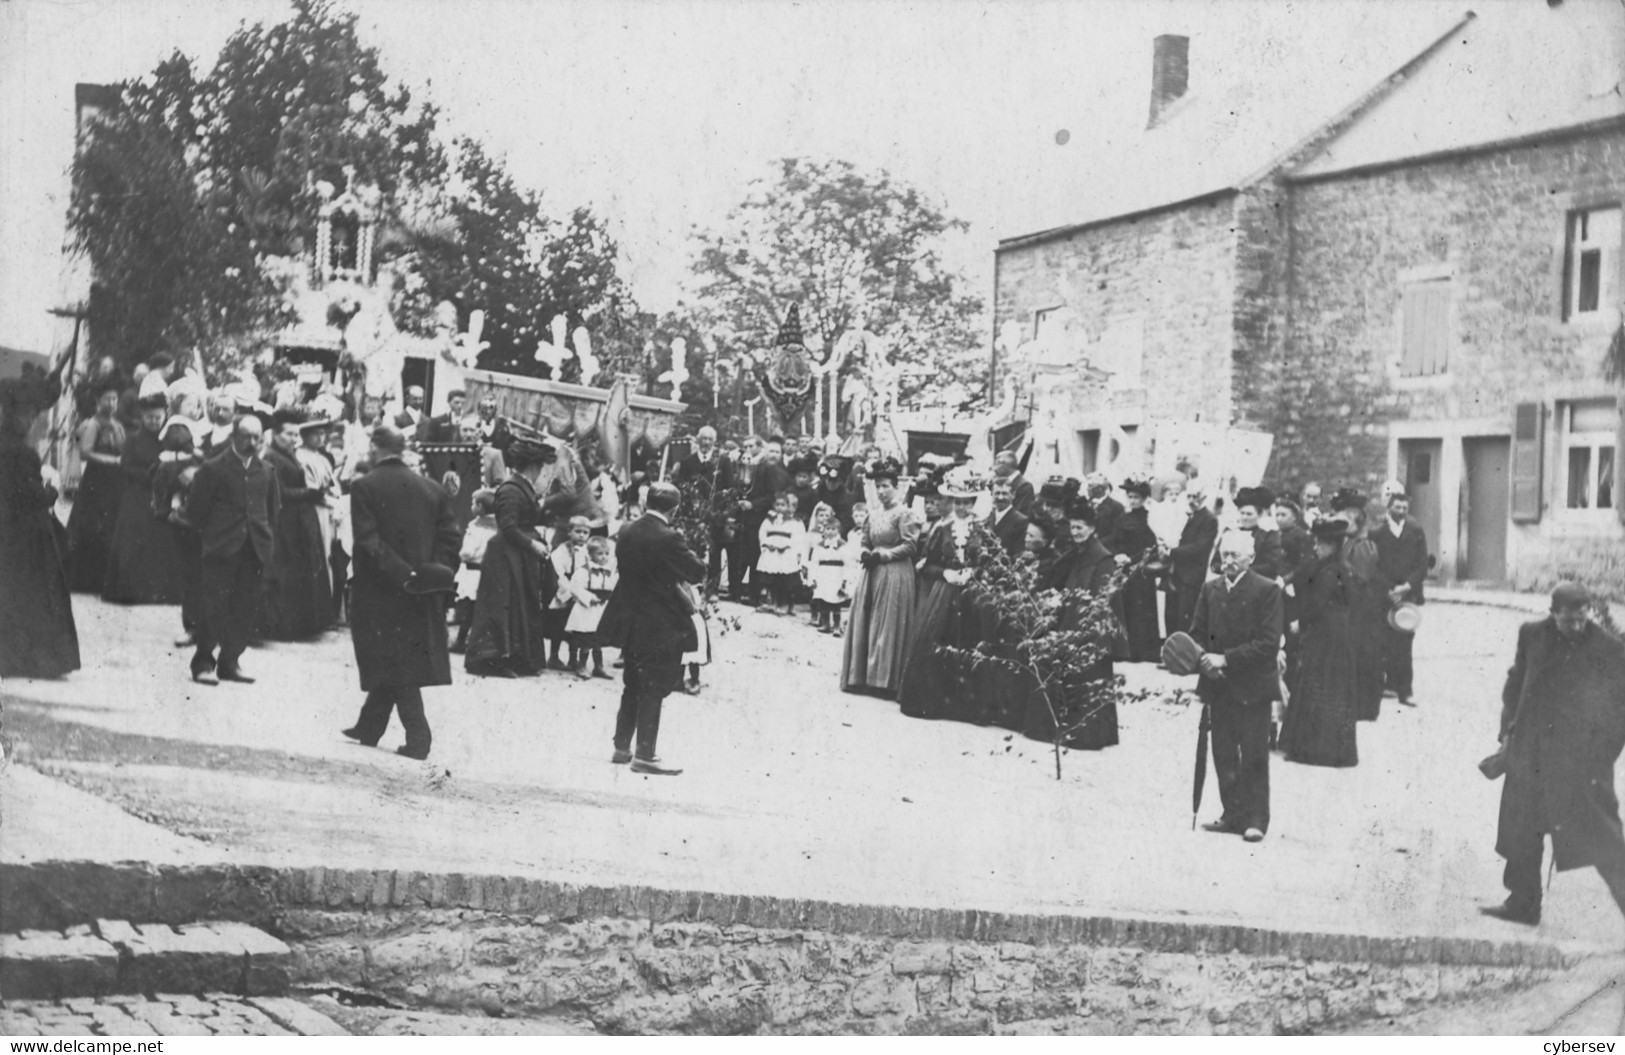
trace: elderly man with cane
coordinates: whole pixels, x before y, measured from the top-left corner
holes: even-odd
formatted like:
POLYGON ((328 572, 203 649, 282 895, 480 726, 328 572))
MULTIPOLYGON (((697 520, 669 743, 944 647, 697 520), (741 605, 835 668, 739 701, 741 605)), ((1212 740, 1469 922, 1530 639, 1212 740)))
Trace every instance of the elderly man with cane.
POLYGON ((1625 845, 1614 787, 1614 765, 1625 744, 1625 644, 1590 621, 1591 598, 1584 586, 1563 582, 1552 592, 1550 616, 1521 627, 1514 661, 1504 686, 1499 749, 1480 765, 1487 777, 1505 776, 1500 805, 1496 852, 1506 860, 1503 881, 1510 894, 1504 903, 1480 908, 1484 914, 1515 923, 1536 926, 1541 918, 1541 867, 1546 833, 1551 835, 1556 870, 1594 866, 1625 913, 1625 845))
POLYGON ((1278 659, 1282 643, 1284 594, 1281 585, 1250 570, 1255 550, 1251 534, 1233 531, 1221 538, 1218 553, 1221 574, 1204 585, 1198 599, 1189 635, 1201 650, 1197 695, 1211 712, 1212 753, 1223 809, 1220 820, 1202 825, 1206 831, 1242 835, 1248 843, 1262 841, 1269 825, 1269 742, 1273 702, 1279 698, 1280 685, 1278 659))

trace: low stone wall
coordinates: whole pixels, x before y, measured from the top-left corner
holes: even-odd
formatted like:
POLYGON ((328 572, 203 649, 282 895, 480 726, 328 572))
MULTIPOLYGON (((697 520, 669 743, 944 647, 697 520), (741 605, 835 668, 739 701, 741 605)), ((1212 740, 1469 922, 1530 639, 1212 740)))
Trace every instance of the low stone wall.
POLYGON ((692 1033, 902 1034, 914 1033, 1219 1034, 1295 1033, 1373 1016, 1395 1016, 1445 998, 1532 983, 1550 974, 1539 967, 1345 962, 1239 953, 1166 952, 1086 943, 1038 944, 1022 941, 907 941, 881 935, 609 917, 514 916, 468 910, 409 909, 376 911, 291 910, 283 915, 284 935, 295 947, 295 978, 306 984, 337 984, 369 990, 410 1004, 483 1010, 501 1015, 575 1017, 604 1032, 647 1034, 692 1033))
POLYGON ((358 987, 408 1003, 505 1015, 568 1017, 609 1033, 1301 1033, 1370 1017, 1398 1015, 1439 1000, 1533 984, 1570 966, 1562 951, 1549 944, 1286 931, 1190 922, 901 908, 626 887, 592 887, 521 878, 400 872, 86 865, 70 862, 0 866, 0 902, 5 930, 64 928, 99 918, 178 923, 201 919, 244 919, 273 932, 293 946, 291 977, 296 985, 358 987))

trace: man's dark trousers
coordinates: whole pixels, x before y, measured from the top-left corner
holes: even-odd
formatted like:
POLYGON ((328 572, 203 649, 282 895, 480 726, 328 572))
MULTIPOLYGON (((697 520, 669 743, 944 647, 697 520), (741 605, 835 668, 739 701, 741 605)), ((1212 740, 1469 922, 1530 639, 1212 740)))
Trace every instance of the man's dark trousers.
MULTIPOLYGON (((1539 910, 1542 899, 1542 868, 1545 834, 1535 836, 1522 846, 1517 854, 1507 858, 1502 882, 1510 894, 1509 903, 1518 910, 1539 910)), ((1593 865, 1605 882, 1621 911, 1625 913, 1625 838, 1615 826, 1613 837, 1595 847, 1596 859, 1593 865)))
POLYGON ((369 691, 355 727, 356 738, 363 743, 376 744, 387 729, 392 711, 398 712, 405 733, 405 747, 411 753, 428 754, 433 739, 427 722, 420 688, 413 686, 380 686, 369 691))
POLYGON ((707 557, 706 591, 708 595, 717 593, 720 586, 723 553, 725 545, 724 532, 720 529, 712 529, 709 533, 709 543, 707 557))
POLYGON ((251 542, 246 540, 236 556, 225 559, 203 559, 201 575, 201 619, 195 634, 196 650, 190 668, 195 673, 216 669, 215 649, 219 647, 218 668, 225 671, 235 671, 241 655, 246 648, 260 607, 263 584, 263 568, 251 542))
POLYGON ((1269 737, 1273 709, 1269 701, 1232 702, 1222 701, 1211 704, 1211 747, 1223 810, 1223 819, 1237 829, 1257 828, 1267 833, 1270 818, 1269 773, 1269 737))
POLYGON ((635 731, 636 737, 636 758, 647 761, 654 761, 663 699, 678 685, 682 673, 681 652, 625 653, 624 684, 614 738, 614 746, 617 751, 631 751, 635 731))
POLYGON ((1383 655, 1386 687, 1396 693, 1400 698, 1407 699, 1413 694, 1413 649, 1415 633, 1399 630, 1391 626, 1384 626, 1384 651, 1383 655))

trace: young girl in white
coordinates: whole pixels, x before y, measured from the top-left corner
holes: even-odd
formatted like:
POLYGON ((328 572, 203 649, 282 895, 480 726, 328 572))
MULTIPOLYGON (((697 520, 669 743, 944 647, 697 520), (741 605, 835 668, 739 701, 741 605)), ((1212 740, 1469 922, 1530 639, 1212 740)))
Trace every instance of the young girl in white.
POLYGON ((786 491, 775 498, 772 512, 760 528, 760 553, 756 570, 766 585, 770 600, 761 610, 793 615, 794 591, 800 578, 802 563, 806 553, 806 529, 796 514, 796 497, 786 491))
POLYGON ((497 530, 494 514, 494 491, 481 488, 470 497, 473 517, 466 528, 460 554, 461 563, 455 579, 456 589, 454 611, 458 634, 451 651, 461 653, 465 651, 476 597, 480 581, 481 569, 487 547, 497 530))
POLYGON ((803 572, 804 579, 811 588, 811 606, 813 623, 822 633, 840 633, 842 608, 849 603, 849 561, 833 509, 826 503, 820 502, 813 511, 808 556, 803 572))
POLYGON ((577 596, 571 585, 579 568, 587 564, 586 545, 591 532, 591 522, 584 516, 575 516, 570 519, 568 536, 552 552, 552 563, 557 574, 558 588, 549 602, 543 621, 544 634, 551 642, 549 665, 550 669, 578 671, 583 660, 572 640, 570 647, 568 668, 560 660, 561 647, 567 638, 566 624, 577 596))
POLYGON ((593 536, 586 542, 586 560, 578 565, 570 586, 574 601, 566 623, 573 656, 580 660, 572 663, 579 678, 610 678, 604 667, 602 649, 596 642, 596 633, 605 605, 615 586, 618 576, 611 562, 610 542, 607 538, 593 536), (585 658, 590 650, 593 663, 591 674, 586 671, 585 658))

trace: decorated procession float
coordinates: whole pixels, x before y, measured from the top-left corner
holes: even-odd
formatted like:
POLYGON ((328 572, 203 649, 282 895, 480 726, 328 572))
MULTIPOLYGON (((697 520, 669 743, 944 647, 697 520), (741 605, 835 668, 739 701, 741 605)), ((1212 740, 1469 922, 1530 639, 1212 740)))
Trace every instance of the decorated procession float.
MULTIPOLYGON (((423 389, 425 416, 444 414, 451 391, 465 392, 469 413, 486 396, 495 397, 498 416, 563 442, 557 474, 560 486, 577 487, 586 478, 580 452, 596 445, 604 463, 629 476, 634 451, 660 455, 685 404, 634 392, 631 378, 614 378, 603 388, 593 383, 605 379, 585 327, 577 327, 567 348, 565 319, 553 319, 550 342, 540 344, 534 356, 557 376, 566 359, 577 359, 582 383, 572 384, 477 368, 485 313, 471 310, 466 329, 460 329, 457 308, 448 301, 435 306, 433 333, 415 334, 396 325, 409 278, 376 259, 379 192, 351 181, 341 194, 325 183, 316 188, 322 200, 313 254, 291 264, 287 282, 296 322, 281 334, 262 369, 275 379, 274 399, 328 407, 336 417, 347 401, 353 414, 364 399, 377 401, 386 421, 402 411, 409 388, 423 389)), ((455 474, 459 515, 467 519, 471 494, 481 477, 481 445, 471 440, 417 444, 427 472, 437 480, 455 474)), ((683 378, 669 376, 675 396, 683 378)))

